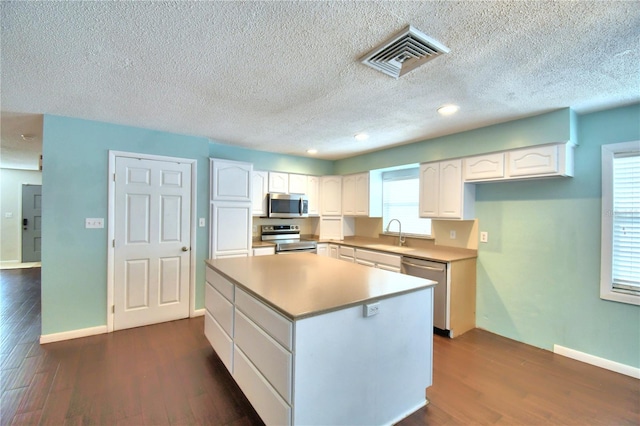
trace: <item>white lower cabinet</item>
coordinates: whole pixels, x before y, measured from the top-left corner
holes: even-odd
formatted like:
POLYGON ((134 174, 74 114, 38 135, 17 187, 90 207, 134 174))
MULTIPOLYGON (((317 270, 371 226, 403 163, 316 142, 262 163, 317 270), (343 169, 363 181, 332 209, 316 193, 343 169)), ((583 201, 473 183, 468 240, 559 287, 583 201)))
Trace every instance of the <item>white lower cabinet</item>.
POLYGON ((330 244, 329 247, 329 257, 337 259, 339 258, 339 250, 340 246, 335 244, 330 244))
POLYGON ((432 313, 427 307, 433 305, 433 290, 429 288, 380 300, 380 309, 385 314, 368 319, 362 315, 362 306, 355 306, 292 321, 226 279, 207 266, 207 290, 205 294, 205 334, 240 388, 266 425, 351 424, 393 424, 425 403, 425 388, 431 385, 432 357, 432 313), (229 306, 232 305, 231 333, 227 334, 229 306), (401 343, 406 351, 399 359, 396 349, 401 343), (408 317, 403 312, 416 314, 408 317), (379 345, 380 341, 392 344, 379 345))
POLYGON ((355 259, 356 263, 374 267, 394 272, 400 272, 402 257, 399 255, 395 255, 368 250, 360 249, 355 249, 355 259))
POLYGON ((329 255, 329 245, 325 243, 319 243, 316 248, 317 252, 316 254, 320 256, 323 256, 328 257, 329 255))
POLYGON ((259 256, 274 255, 275 253, 275 247, 271 246, 267 247, 260 247, 254 248, 252 249, 253 255, 254 256, 259 256))
POLYGON ((352 247, 343 246, 339 246, 338 255, 338 259, 353 263, 355 262, 355 249, 352 247))

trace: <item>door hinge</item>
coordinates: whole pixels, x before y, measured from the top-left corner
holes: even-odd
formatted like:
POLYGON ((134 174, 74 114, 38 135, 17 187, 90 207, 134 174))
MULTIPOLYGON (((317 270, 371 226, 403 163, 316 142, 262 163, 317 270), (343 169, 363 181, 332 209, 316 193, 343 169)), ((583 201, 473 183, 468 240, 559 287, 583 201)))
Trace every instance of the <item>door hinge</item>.
POLYGON ((112 313, 115 313, 115 305, 112 305, 112 313))
POLYGON ((113 180, 115 183, 116 179, 116 173, 113 173, 113 180))
POLYGON ((115 240, 116 239, 112 240, 112 247, 115 248, 115 240))

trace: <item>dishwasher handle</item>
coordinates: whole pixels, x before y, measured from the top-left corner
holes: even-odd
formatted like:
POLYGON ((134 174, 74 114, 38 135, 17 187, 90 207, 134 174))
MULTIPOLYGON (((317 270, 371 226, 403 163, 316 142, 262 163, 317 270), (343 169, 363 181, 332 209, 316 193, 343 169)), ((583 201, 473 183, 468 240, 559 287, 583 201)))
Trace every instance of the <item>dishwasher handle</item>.
POLYGON ((428 271, 444 272, 444 268, 440 268, 428 266, 419 265, 414 263, 403 261, 402 260, 402 264, 405 265, 421 269, 430 270, 428 271))

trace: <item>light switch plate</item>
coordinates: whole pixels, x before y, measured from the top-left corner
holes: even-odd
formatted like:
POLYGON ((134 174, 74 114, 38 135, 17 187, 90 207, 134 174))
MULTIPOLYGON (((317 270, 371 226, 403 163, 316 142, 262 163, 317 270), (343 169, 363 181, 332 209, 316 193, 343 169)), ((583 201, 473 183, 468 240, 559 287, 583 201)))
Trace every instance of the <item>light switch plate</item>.
POLYGON ((199 218, 199 227, 205 227, 205 218, 199 218))
POLYGON ((85 228, 89 229, 93 229, 104 228, 104 218, 86 218, 85 221, 85 228))

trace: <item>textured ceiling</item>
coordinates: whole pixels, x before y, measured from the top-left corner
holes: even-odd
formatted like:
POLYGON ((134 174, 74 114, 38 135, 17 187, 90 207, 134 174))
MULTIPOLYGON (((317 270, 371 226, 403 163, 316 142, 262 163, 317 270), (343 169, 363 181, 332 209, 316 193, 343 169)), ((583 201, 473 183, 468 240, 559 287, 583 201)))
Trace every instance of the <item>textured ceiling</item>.
POLYGON ((274 152, 306 156, 307 148, 317 148, 319 158, 336 159, 567 107, 584 112, 637 102, 640 98, 640 3, 636 1, 484 2, 424 1, 228 2, 1 2, 1 91, 3 158, 13 140, 34 129, 5 131, 6 120, 31 114, 51 114, 69 116, 207 137, 216 142, 274 152), (409 23, 452 50, 396 80, 359 63, 359 58, 409 23), (460 105, 459 114, 443 118, 435 110, 446 102, 460 105), (352 136, 363 131, 372 135, 366 142, 357 142, 352 136))

